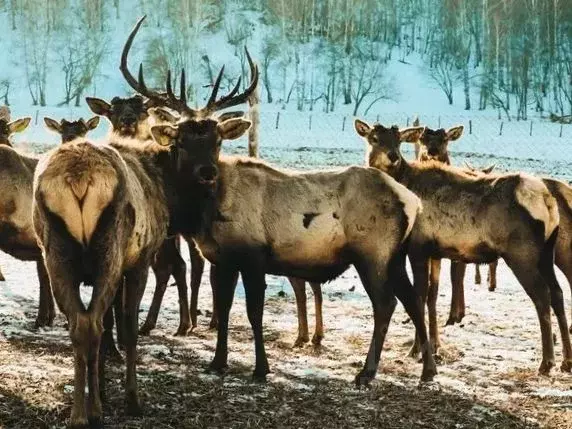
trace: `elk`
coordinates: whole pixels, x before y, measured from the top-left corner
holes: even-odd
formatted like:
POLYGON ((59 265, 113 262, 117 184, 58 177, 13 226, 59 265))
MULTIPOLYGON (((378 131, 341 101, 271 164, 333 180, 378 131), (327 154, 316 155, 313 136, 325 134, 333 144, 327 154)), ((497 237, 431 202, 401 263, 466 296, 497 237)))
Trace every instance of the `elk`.
MULTIPOLYGON (((420 139, 425 131, 425 127, 415 127, 401 130, 396 126, 387 128, 379 124, 372 126, 358 119, 354 122, 356 131, 368 143, 366 157, 368 165, 386 172, 420 197, 424 208, 412 230, 408 250, 416 288, 425 303, 428 296, 436 295, 435 291, 429 291, 428 266, 430 259, 448 258, 468 263, 488 263, 502 257, 513 272, 535 305, 540 324, 543 358, 538 372, 546 375, 554 365, 554 346, 552 335, 550 306, 556 315, 562 339, 563 354, 562 371, 572 370, 572 353, 562 292, 555 275, 553 262, 559 224, 558 203, 543 182, 535 177, 519 174, 496 175, 492 177, 479 176, 439 163, 406 162, 400 151, 401 141, 414 142, 420 139)), ((429 328, 433 349, 440 347, 434 298, 429 304, 429 328)), ((419 352, 415 343, 410 354, 415 355, 419 352)))
MULTIPOLYGON (((39 283, 39 307, 35 325, 37 327, 52 326, 55 316, 55 308, 50 285, 40 249, 37 244, 34 232, 31 213, 32 205, 32 190, 33 176, 38 162, 37 158, 22 154, 8 146, 0 146, 0 182, 5 190, 0 198, 0 249, 18 259, 26 261, 36 261, 39 283)), ((24 118, 14 122, 20 124, 11 127, 20 131, 26 128, 31 118, 24 118)), ((116 358, 119 354, 114 345, 113 338, 106 338, 110 343, 109 350, 116 358)), ((69 124, 75 123, 65 121, 69 124)))
MULTIPOLYGON (((463 126, 455 126, 446 131, 441 129, 433 133, 427 128, 421 140, 415 142, 416 155, 416 159, 421 162, 439 162, 447 165, 451 165, 449 154, 447 148, 449 143, 455 141, 461 137, 463 130, 463 126)), ((462 309, 459 308, 456 292, 463 287, 462 281, 467 267, 464 263, 456 261, 451 261, 450 273, 451 283, 458 286, 453 288, 452 299, 449 316, 446 325, 451 325, 462 320, 464 316, 464 304, 462 309)), ((430 259, 430 265, 429 280, 432 284, 429 290, 438 290, 441 267, 441 261, 436 259, 430 259)), ((414 127, 419 126, 419 117, 413 123, 414 127)))
MULTIPOLYGON (((356 384, 366 384, 375 376, 387 328, 396 304, 396 296, 402 301, 414 323, 423 346, 423 380, 431 380, 436 372, 435 362, 430 352, 419 300, 406 274, 404 246, 421 207, 417 197, 389 177, 372 169, 353 167, 332 172, 296 173, 276 169, 265 163, 248 158, 219 156, 222 140, 239 138, 249 127, 251 123, 239 117, 220 122, 211 117, 212 113, 245 101, 258 83, 258 68, 249 60, 252 77, 251 83, 243 93, 237 95, 240 80, 229 95, 216 99, 223 73, 221 69, 205 108, 193 109, 187 106, 185 84, 181 82, 181 95, 178 99, 173 93, 168 79, 167 93, 172 106, 183 117, 174 125, 158 125, 151 128, 154 139, 161 145, 169 147, 178 165, 185 163, 192 173, 182 176, 177 184, 187 195, 178 213, 180 217, 171 219, 173 228, 196 241, 202 253, 215 266, 212 273, 217 297, 218 329, 216 352, 209 369, 222 373, 227 367, 229 315, 238 274, 242 275, 246 296, 247 313, 254 335, 256 361, 253 377, 263 381, 269 371, 262 332, 262 324, 266 273, 287 275, 317 282, 332 280, 353 264, 360 274, 363 283, 371 298, 374 310, 374 333, 365 365, 356 378, 356 384)), ((138 80, 124 72, 127 82, 140 94, 149 98, 160 97, 146 87, 141 72, 138 80)), ((130 37, 134 37, 138 29, 137 24, 130 37)))
MULTIPOLYGON (((197 310, 198 290, 204 268, 204 260, 193 242, 189 242, 189 250, 192 268, 191 275, 191 313, 189 310, 186 276, 186 264, 180 253, 180 241, 178 237, 170 237, 165 241, 152 265, 156 280, 156 286, 151 306, 146 319, 140 330, 140 335, 148 335, 155 328, 162 300, 171 276, 175 279, 179 297, 180 324, 174 335, 186 335, 189 330, 197 326, 197 310)), ((112 136, 119 138, 126 137, 145 142, 153 138, 150 133, 150 124, 159 122, 173 122, 177 119, 164 109, 158 110, 151 116, 149 112, 155 106, 165 104, 161 101, 158 105, 155 101, 136 95, 128 98, 114 97, 110 103, 98 98, 87 97, 86 101, 91 110, 98 115, 105 117, 110 122, 112 136)), ((118 326, 121 321, 117 320, 118 326)), ((122 56, 122 65, 124 60, 122 56)))
MULTIPOLYGON (((0 149, 4 146, 12 147, 10 137, 15 133, 24 131, 29 125, 31 118, 27 117, 18 119, 14 121, 10 122, 10 111, 6 106, 2 106, 0 121, 0 149)), ((5 220, 3 220, 5 216, 10 216, 4 211, 10 207, 4 207, 1 200, 0 203, 0 226, 0 241, 4 241, 3 235, 4 237, 5 220)), ((0 163, 3 169, 0 173, 3 177, 6 174, 4 170, 4 163, 0 163)), ((0 268, 0 281, 5 281, 5 278, 0 268)), ((10 152, 6 152, 8 157, 10 157, 10 152)), ((0 245, 0 249, 4 250, 2 245, 0 245)), ((4 204, 12 204, 11 202, 4 204)), ((9 234, 9 230, 5 232, 9 234)))
MULTIPOLYGON (((540 178, 556 200, 560 218, 559 231, 555 248, 555 264, 564 274, 572 291, 572 261, 569 260, 572 247, 572 187, 563 182, 548 178, 540 178)), ((419 142, 422 151, 427 151, 432 147, 434 152, 441 155, 433 160, 441 162, 444 156, 448 157, 448 139, 449 131, 440 130, 434 131, 427 128, 419 142)), ((450 320, 454 316, 457 321, 461 320, 465 312, 464 289, 463 279, 464 275, 464 266, 458 272, 452 284, 453 289, 450 320)), ((489 262, 489 290, 494 291, 496 287, 496 273, 498 261, 489 262)), ((469 173, 479 176, 490 174, 494 170, 494 165, 478 170, 465 163, 469 173)), ((476 264, 476 273, 480 274, 476 264)), ((480 283, 480 279, 476 283, 480 283)))
POLYGON ((47 128, 61 136, 61 143, 67 143, 79 137, 85 137, 88 132, 98 127, 100 117, 96 116, 86 121, 82 118, 75 121, 69 121, 64 118, 59 122, 49 117, 45 117, 44 121, 47 128))

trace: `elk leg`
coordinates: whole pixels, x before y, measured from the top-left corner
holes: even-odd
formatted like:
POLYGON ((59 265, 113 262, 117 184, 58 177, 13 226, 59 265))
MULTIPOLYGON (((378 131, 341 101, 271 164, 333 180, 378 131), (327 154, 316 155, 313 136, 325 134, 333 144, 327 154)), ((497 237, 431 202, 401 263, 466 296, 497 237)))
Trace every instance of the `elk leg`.
MULTIPOLYGON (((59 255, 55 251, 51 254, 47 253, 46 267, 53 281, 52 285, 55 298, 59 307, 64 313, 68 319, 68 329, 74 352, 74 398, 71 412, 70 425, 74 427, 85 427, 88 423, 85 402, 85 392, 88 346, 87 342, 89 338, 89 324, 85 323, 85 308, 81 300, 79 289, 80 281, 74 278, 72 273, 61 262, 59 255)), ((60 243, 56 242, 54 248, 60 243)))
POLYGON ((551 324, 550 303, 550 293, 549 288, 538 269, 537 258, 529 256, 534 254, 534 249, 530 254, 523 249, 520 253, 523 255, 529 255, 526 259, 519 255, 506 255, 505 260, 533 302, 539 319, 542 341, 542 350, 543 358, 539 370, 540 375, 548 375, 551 369, 555 365, 554 354, 554 349, 551 324))
POLYGON ((498 260, 493 262, 488 265, 489 268, 487 280, 488 280, 489 286, 488 290, 490 291, 494 291, 496 290, 497 282, 497 275, 498 260))
POLYGON ((177 261, 173 268, 173 276, 175 279, 177 286, 179 302, 180 323, 175 335, 178 336, 185 336, 191 328, 191 320, 189 312, 188 288, 186 280, 186 274, 187 268, 185 262, 178 251, 174 258, 177 261))
POLYGON ((216 289, 217 303, 217 317, 218 321, 217 332, 217 341, 215 355, 209 367, 209 369, 222 374, 227 368, 228 352, 228 331, 229 315, 233 299, 238 277, 238 271, 235 267, 222 263, 218 263, 215 265, 211 265, 211 272, 212 286, 216 289))
MULTIPOLYGON (((567 253, 568 252, 556 250, 555 255, 555 263, 565 276, 569 284, 572 293, 572 261, 567 253)), ((572 325, 571 323, 569 332, 572 332, 572 325)))
MULTIPOLYGON (((103 427, 102 410, 102 405, 100 383, 103 376, 100 372, 100 347, 102 338, 103 326, 101 316, 93 313, 90 323, 90 333, 89 350, 87 358, 88 378, 89 396, 87 413, 90 427, 95 428, 103 427)), ((106 314, 111 312, 112 307, 110 306, 106 314)), ((111 319, 113 318, 111 314, 111 319)))
POLYGON ((136 360, 137 356, 136 349, 138 337, 138 317, 140 302, 144 292, 148 274, 148 266, 144 265, 134 269, 126 273, 125 289, 125 326, 126 362, 127 360, 125 391, 126 389, 126 413, 131 416, 140 416, 142 412, 138 397, 136 371, 136 360))
POLYGON ((387 267, 381 267, 377 264, 367 263, 356 264, 356 268, 366 291, 371 300, 374 316, 374 329, 365 363, 363 369, 356 375, 355 382, 357 386, 364 386, 369 384, 375 377, 379 364, 382 350, 391 317, 395 309, 397 301, 390 286, 387 281, 387 267))
POLYGON ((432 381, 437 372, 435 361, 433 357, 432 348, 428 337, 424 318, 422 315, 422 305, 420 297, 417 295, 410 281, 406 271, 405 258, 405 254, 390 264, 389 279, 390 284, 394 284, 394 291, 396 296, 402 303, 406 311, 410 317, 416 329, 417 336, 420 340, 423 363, 423 369, 421 377, 421 381, 432 381))
POLYGON ((36 261, 37 270, 39 282, 39 288, 40 292, 39 297, 39 306, 37 318, 35 324, 36 328, 47 326, 52 326, 55 318, 55 307, 49 278, 43 259, 36 261))
POLYGON ((437 315, 436 304, 438 296, 440 271, 441 271, 441 259, 430 259, 429 287, 427 299, 427 303, 429 322, 429 335, 433 353, 436 353, 440 346, 439 331, 437 320, 437 315))
POLYGON ((266 285, 264 272, 254 267, 241 271, 245 290, 246 299, 247 315, 253 331, 255 346, 256 361, 253 376, 254 381, 265 381, 267 375, 270 371, 264 344, 263 331, 263 318, 264 302, 266 285))
MULTIPOLYGON (((188 245, 191 264, 191 275, 190 286, 191 290, 190 311, 190 317, 193 328, 197 327, 197 316, 198 298, 201 281, 204 270, 205 260, 199 250, 195 242, 189 239, 188 245)), ((215 315, 214 304, 212 314, 215 315)))
POLYGON ((481 284, 481 280, 480 265, 478 264, 474 264, 475 268, 475 284, 479 285, 481 284))
MULTIPOLYGON (((218 326, 218 306, 217 301, 218 303, 217 292, 218 288, 216 283, 217 279, 214 273, 215 268, 211 265, 209 276, 210 276, 210 280, 212 293, 212 311, 211 320, 209 324, 209 329, 216 329, 218 326)), ((236 287, 236 284, 238 280, 238 276, 237 274, 234 286, 236 287)))
POLYGON ((315 331, 314 335, 312 339, 312 343, 317 346, 321 346, 321 342, 324 337, 323 321, 322 310, 323 299, 321 285, 320 283, 310 282, 310 285, 313 291, 315 304, 315 331))
POLYGON ((464 285, 464 278, 466 270, 466 264, 458 261, 451 261, 451 269, 450 273, 451 277, 452 293, 450 312, 446 325, 451 325, 461 322, 465 315, 464 285))
POLYGON ((151 305, 148 312, 145 322, 139 331, 140 335, 145 336, 149 335, 151 331, 155 328, 162 301, 166 290, 171 273, 170 266, 165 260, 159 261, 159 257, 153 266, 153 270, 155 274, 156 281, 156 285, 151 305))
POLYGON ((539 266, 540 271, 550 290, 551 306, 556 316, 561 335, 563 355, 563 361, 561 365, 561 370, 568 372, 572 371, 572 350, 570 340, 570 335, 567 322, 562 289, 559 284, 554 269, 553 256, 554 254, 552 244, 556 241, 557 233, 555 233, 550 238, 542 254, 539 266))
MULTIPOLYGON (((423 319, 425 316, 425 308, 429 286, 429 258, 421 254, 411 252, 409 255, 413 272, 414 284, 415 289, 422 302, 422 308, 421 310, 423 319)), ((421 351, 419 341, 416 334, 413 345, 408 355, 412 358, 417 359, 421 351)))
POLYGON ((306 299, 305 280, 299 278, 287 277, 294 291, 296 300, 298 324, 298 336, 294 344, 294 347, 301 347, 309 341, 309 333, 307 317, 307 308, 306 299))
MULTIPOLYGON (((123 359, 114 341, 113 336, 113 329, 114 323, 113 312, 113 308, 114 307, 110 306, 105 313, 103 320, 103 328, 104 328, 101 341, 101 348, 104 352, 107 357, 108 355, 111 361, 118 364, 123 364, 123 359)), ((120 329, 118 325, 118 333, 120 329)))
POLYGON ((0 268, 0 281, 5 281, 5 278, 2 272, 1 267, 0 268))
POLYGON ((116 324, 117 336, 117 343, 121 349, 124 349, 125 342, 124 339, 125 335, 124 306, 125 299, 124 294, 124 281, 123 276, 119 282, 117 288, 116 294, 114 298, 113 305, 113 310, 116 324))

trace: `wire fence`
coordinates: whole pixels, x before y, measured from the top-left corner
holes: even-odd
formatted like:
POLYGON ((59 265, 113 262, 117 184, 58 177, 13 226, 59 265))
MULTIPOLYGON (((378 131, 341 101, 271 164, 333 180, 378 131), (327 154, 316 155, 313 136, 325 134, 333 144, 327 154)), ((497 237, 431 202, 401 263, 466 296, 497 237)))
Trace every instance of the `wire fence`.
MULTIPOLYGON (((498 169, 504 171, 527 171, 535 174, 548 175, 572 181, 572 125, 556 123, 541 119, 534 119, 526 121, 511 121, 483 115, 435 115, 419 115, 420 124, 435 129, 464 125, 463 137, 449 145, 453 163, 460 166, 465 160, 476 166, 496 165, 498 169)), ((313 112, 260 112, 260 156, 282 165, 294 167, 312 167, 339 166, 364 162, 364 143, 354 130, 354 117, 349 115, 313 112)), ((386 126, 395 125, 402 127, 411 126, 416 116, 399 113, 373 114, 362 118, 370 123, 379 122, 386 126)), ((234 153, 242 153, 248 142, 244 139, 237 145, 228 144, 224 147, 234 153)), ((403 144, 402 149, 408 159, 412 159, 414 151, 413 145, 403 144)))

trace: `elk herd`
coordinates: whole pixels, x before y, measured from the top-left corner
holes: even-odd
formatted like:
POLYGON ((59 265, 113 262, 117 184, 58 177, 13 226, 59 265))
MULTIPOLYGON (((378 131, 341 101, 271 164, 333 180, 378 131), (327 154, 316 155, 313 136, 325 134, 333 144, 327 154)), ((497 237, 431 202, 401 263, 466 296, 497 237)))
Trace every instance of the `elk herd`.
MULTIPOLYGON (((113 335, 113 326, 126 357, 126 414, 141 415, 136 373, 138 334, 147 335, 155 327, 163 295, 171 276, 175 279, 179 293, 180 323, 175 335, 184 335, 197 326, 197 297, 206 258, 211 264, 210 280, 213 293, 212 327, 217 329, 216 350, 209 369, 221 373, 227 368, 229 315, 239 274, 244 284, 247 312, 255 343, 254 379, 264 380, 269 371, 263 335, 263 314, 267 274, 288 276, 294 289, 298 308, 298 336, 295 346, 308 341, 305 282, 311 282, 316 304, 316 331, 312 341, 318 345, 323 337, 321 284, 334 279, 353 265, 373 306, 373 333, 363 368, 356 374, 356 385, 367 385, 375 376, 388 327, 398 299, 402 303, 415 328, 415 341, 409 355, 423 358, 422 381, 431 381, 437 372, 434 357, 440 346, 436 309, 441 258, 451 259, 452 302, 448 323, 460 322, 465 312, 463 281, 467 263, 494 265, 502 257, 533 302, 538 315, 542 342, 540 373, 547 374, 555 364, 551 311, 555 313, 562 341, 562 371, 572 371, 572 352, 563 295, 553 270, 556 263, 572 286, 572 190, 566 183, 520 173, 506 174, 452 167, 447 147, 462 136, 463 127, 435 130, 415 124, 407 129, 355 120, 355 131, 367 143, 366 166, 314 172, 295 172, 274 167, 255 159, 221 154, 223 142, 240 138, 252 124, 239 112, 218 112, 246 103, 258 85, 259 71, 247 51, 251 81, 241 93, 240 79, 228 94, 218 97, 223 70, 219 73, 205 106, 199 109, 188 106, 184 69, 180 77, 180 93, 176 96, 169 71, 164 92, 147 87, 141 65, 136 78, 127 67, 128 54, 144 17, 135 26, 124 45, 120 65, 121 74, 138 95, 128 98, 115 97, 109 102, 95 98, 85 100, 97 117, 72 122, 45 118, 46 127, 61 135, 62 144, 38 159, 12 149, 9 136, 26 128, 31 119, 0 118, 0 249, 18 259, 36 261, 39 281, 38 327, 52 325, 55 315, 54 301, 66 317, 74 355, 74 395, 70 423, 74 427, 101 427, 105 361, 109 358, 122 359, 113 335), (156 288, 145 324, 138 326, 139 306, 151 267, 156 278, 156 288), (101 116, 110 121, 112 132, 101 142, 93 143, 85 135, 97 126, 101 116), (188 244, 191 257, 191 298, 189 307, 185 262, 181 256, 181 238, 188 244), (408 162, 401 153, 401 144, 415 144, 418 161, 408 162), (87 308, 79 293, 81 283, 94 288, 87 308), (413 285, 406 272, 407 257, 412 265, 413 285), (425 305, 428 310, 428 330, 425 323, 425 305)), ((490 285, 496 287, 496 272, 491 270, 490 285)))

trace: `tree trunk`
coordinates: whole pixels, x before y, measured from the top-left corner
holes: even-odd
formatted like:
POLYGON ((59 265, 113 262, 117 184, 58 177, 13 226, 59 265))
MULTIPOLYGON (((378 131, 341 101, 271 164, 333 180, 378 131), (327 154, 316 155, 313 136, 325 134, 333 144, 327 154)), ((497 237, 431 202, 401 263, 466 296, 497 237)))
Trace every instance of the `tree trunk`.
POLYGON ((248 99, 249 109, 249 118, 252 124, 249 130, 248 139, 248 149, 250 157, 259 157, 259 124, 260 120, 259 109, 260 100, 259 93, 259 87, 257 86, 254 91, 248 99))

